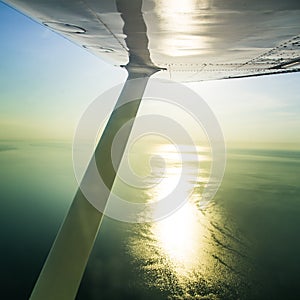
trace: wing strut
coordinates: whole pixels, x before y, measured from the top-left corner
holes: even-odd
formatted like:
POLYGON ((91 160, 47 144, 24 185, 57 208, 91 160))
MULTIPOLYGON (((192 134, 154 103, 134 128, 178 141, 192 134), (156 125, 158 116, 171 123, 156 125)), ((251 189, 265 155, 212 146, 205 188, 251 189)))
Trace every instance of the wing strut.
MULTIPOLYGON (((79 188, 67 215, 54 243, 33 291, 30 299, 35 300, 74 299, 76 294, 83 274, 98 231, 104 215, 96 209, 88 202, 82 192, 79 188)), ((99 197, 102 203, 106 203, 110 195, 109 191, 112 187, 116 174, 112 166, 110 149, 115 136, 118 131, 127 121, 132 120, 136 115, 149 77, 145 77, 143 80, 139 80, 140 86, 134 86, 127 81, 119 98, 117 105, 121 105, 124 100, 128 99, 128 93, 136 99, 138 99, 123 109, 117 109, 113 111, 95 152, 95 159, 102 175, 109 190, 103 192, 99 197)), ((119 150, 115 162, 118 169, 131 131, 133 122, 129 122, 130 126, 126 126, 123 135, 122 141, 118 142, 119 150)), ((91 166, 89 164, 83 180, 90 180, 93 175, 91 166)))
MULTIPOLYGON (((32 300, 75 299, 90 253, 104 215, 90 204, 79 188, 67 215, 52 247, 30 298, 32 300)), ((109 190, 103 192, 99 197, 101 202, 106 204, 116 176, 111 159, 111 146, 117 132, 127 121, 132 120, 136 117, 146 85, 150 76, 160 70, 152 63, 148 48, 148 39, 142 12, 142 0, 116 0, 117 7, 124 21, 124 26, 123 30, 127 37, 126 42, 129 52, 129 62, 126 66, 129 75, 117 102, 116 106, 109 120, 97 147, 94 156, 99 170, 109 190), (129 99, 136 99, 125 105, 125 109, 116 109, 129 99), (140 78, 137 84, 132 84, 129 79, 140 78)), ((129 122, 131 126, 125 126, 122 139, 118 140, 118 152, 117 157, 114 156, 114 166, 118 169, 134 122, 129 122)), ((93 174, 90 162, 83 180, 93 180, 93 174)))

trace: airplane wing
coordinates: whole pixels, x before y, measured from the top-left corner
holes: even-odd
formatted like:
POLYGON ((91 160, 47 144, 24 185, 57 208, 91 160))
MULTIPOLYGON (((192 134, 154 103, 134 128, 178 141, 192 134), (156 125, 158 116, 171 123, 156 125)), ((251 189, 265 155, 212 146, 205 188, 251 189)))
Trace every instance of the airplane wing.
POLYGON ((105 60, 117 66, 124 66, 130 63, 135 68, 155 68, 159 71, 155 76, 184 82, 256 76, 294 72, 300 71, 300 2, 296 0, 254 0, 250 1, 242 0, 121 0, 68 0, 5 0, 4 2, 105 60), (131 19, 130 25, 126 27, 126 19, 131 19))

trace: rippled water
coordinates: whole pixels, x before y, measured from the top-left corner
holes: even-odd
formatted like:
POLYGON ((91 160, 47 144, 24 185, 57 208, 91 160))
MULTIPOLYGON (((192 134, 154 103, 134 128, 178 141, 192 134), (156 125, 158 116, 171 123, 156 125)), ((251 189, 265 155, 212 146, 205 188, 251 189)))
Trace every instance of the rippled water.
MULTIPOLYGON (((123 196, 128 200, 136 198, 136 193, 143 197, 144 202, 160 200, 163 194, 172 193, 180 179, 185 181, 187 203, 172 215, 158 222, 127 226, 126 249, 128 254, 135 263, 145 286, 156 289, 173 298, 188 298, 205 296, 210 298, 223 297, 238 297, 243 290, 246 283, 243 279, 249 267, 247 251, 247 243, 238 232, 234 224, 230 221, 221 207, 215 203, 211 203, 208 207, 201 208, 201 194, 208 180, 210 164, 210 154, 208 149, 204 147, 195 148, 187 146, 181 147, 185 152, 181 153, 181 157, 173 146, 169 144, 152 145, 153 149, 149 147, 143 151, 151 155, 160 155, 166 162, 159 168, 155 160, 152 160, 152 168, 156 175, 163 178, 158 184, 147 190, 131 190, 122 185, 123 196), (186 173, 180 176, 183 163, 188 163, 189 167, 186 173), (199 164, 192 154, 196 150, 199 157, 199 164)), ((140 160, 141 149, 135 153, 133 160, 140 160)), ((139 163, 137 170, 147 165, 139 163)), ((150 159, 144 157, 144 161, 150 161, 150 159)), ((172 197, 178 197, 175 193, 172 197)))
MULTIPOLYGON (((200 166, 194 163, 187 146, 184 158, 190 166, 185 176, 187 194, 192 192, 187 203, 170 217, 158 222, 142 224, 128 224, 105 218, 101 228, 78 294, 78 299, 298 299, 300 295, 298 284, 300 280, 300 240, 298 231, 300 227, 300 152, 276 150, 229 150, 226 173, 221 187, 213 202, 207 207, 201 209, 201 193, 206 182, 210 165, 210 156, 204 147, 197 148, 201 158, 200 166)), ((2 280, 5 284, 4 295, 10 295, 10 299, 26 299, 34 283, 76 186, 75 180, 69 178, 72 173, 71 162, 68 158, 69 146, 58 144, 40 144, 30 145, 6 143, 0 151, 2 186, 2 229, 2 240, 7 251, 2 257, 5 261, 2 266, 6 276, 2 280)), ((178 175, 181 164, 174 148, 161 144, 154 149, 148 149, 138 156, 133 155, 132 168, 140 176, 144 177, 150 188, 145 190, 128 188, 121 182, 114 188, 117 193, 124 195, 131 201, 152 201, 171 191, 178 175), (158 157, 149 162, 149 153, 160 154, 166 158, 167 164, 162 162, 158 157)))
MULTIPOLYGON (((208 176, 209 154, 202 148, 198 148, 202 161, 200 173, 196 174, 197 166, 190 160, 190 171, 184 180, 196 183, 188 202, 178 211, 168 218, 156 223, 133 225, 123 224, 110 220, 105 221, 87 271, 79 295, 79 299, 89 296, 96 299, 101 292, 108 297, 135 299, 286 299, 292 299, 299 294, 298 282, 300 267, 300 240, 298 236, 300 204, 299 172, 300 160, 300 152, 267 150, 229 150, 226 174, 221 188, 214 201, 206 208, 201 209, 201 193, 208 176), (105 278, 107 265, 113 277, 109 280, 105 278), (111 256, 102 259, 105 252, 110 252, 111 256), (107 242, 115 247, 108 246, 107 242)), ((131 199, 141 198, 145 201, 150 201, 159 195, 153 188, 152 193, 132 192, 126 195, 131 199)), ((180 166, 170 147, 168 151, 171 164, 169 180, 180 166)), ((164 152, 169 148, 164 145, 159 151, 164 152)), ((164 190, 164 182, 159 187, 160 191, 164 190)), ((166 185, 170 186, 171 182, 166 181, 166 185)))

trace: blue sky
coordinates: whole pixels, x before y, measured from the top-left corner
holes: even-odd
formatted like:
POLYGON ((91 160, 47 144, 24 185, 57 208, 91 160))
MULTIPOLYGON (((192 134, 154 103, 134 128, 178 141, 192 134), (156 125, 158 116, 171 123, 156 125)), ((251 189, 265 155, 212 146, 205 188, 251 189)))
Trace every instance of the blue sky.
MULTIPOLYGON (((126 71, 111 66, 60 36, 10 8, 0 2, 1 45, 0 56, 0 139, 72 139, 76 125, 81 115, 90 102, 105 90, 125 80, 126 71)), ((299 92, 300 74, 285 75, 234 80, 215 81, 209 82, 188 84, 188 86, 197 91, 209 104, 219 119, 227 141, 258 143, 300 143, 300 96, 299 92)))
POLYGON ((0 91, 1 95, 0 106, 0 122, 1 126, 0 138, 4 139, 51 138, 56 139, 65 138, 69 139, 73 137, 73 132, 79 118, 87 105, 106 89, 125 80, 126 74, 124 70, 118 69, 105 63, 98 58, 81 48, 1 3, 0 4, 0 24, 5 30, 1 30, 0 69, 0 91))

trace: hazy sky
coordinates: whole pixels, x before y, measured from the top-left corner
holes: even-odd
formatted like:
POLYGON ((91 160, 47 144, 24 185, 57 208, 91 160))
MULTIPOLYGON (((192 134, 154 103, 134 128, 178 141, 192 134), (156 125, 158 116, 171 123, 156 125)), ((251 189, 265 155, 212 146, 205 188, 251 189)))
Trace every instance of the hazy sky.
MULTIPOLYGON (((0 139, 71 139, 79 119, 87 105, 106 89, 125 80, 126 72, 118 68, 112 67, 89 53, 17 12, 0 3, 1 44, 0 53, 0 139)), ((234 80, 229 80, 188 84, 205 99, 217 115, 222 127, 227 141, 270 142, 298 143, 300 139, 300 74, 285 75, 234 80)))

